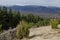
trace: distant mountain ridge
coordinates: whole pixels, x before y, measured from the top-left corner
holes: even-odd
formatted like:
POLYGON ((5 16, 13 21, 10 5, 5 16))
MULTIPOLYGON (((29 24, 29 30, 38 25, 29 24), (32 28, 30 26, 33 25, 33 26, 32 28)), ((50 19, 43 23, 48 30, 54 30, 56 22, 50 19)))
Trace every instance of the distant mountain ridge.
POLYGON ((15 6, 10 6, 7 8, 11 8, 11 9, 23 12, 27 12, 40 13, 58 13, 56 12, 60 11, 60 8, 58 7, 52 7, 40 6, 33 5, 21 6, 13 5, 15 6))

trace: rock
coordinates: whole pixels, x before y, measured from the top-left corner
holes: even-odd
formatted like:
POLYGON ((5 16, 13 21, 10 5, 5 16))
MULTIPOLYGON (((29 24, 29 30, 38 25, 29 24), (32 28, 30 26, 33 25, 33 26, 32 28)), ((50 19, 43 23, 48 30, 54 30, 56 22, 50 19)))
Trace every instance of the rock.
POLYGON ((0 35, 0 40, 13 40, 16 36, 16 29, 11 29, 13 30, 9 30, 1 34, 0 35))

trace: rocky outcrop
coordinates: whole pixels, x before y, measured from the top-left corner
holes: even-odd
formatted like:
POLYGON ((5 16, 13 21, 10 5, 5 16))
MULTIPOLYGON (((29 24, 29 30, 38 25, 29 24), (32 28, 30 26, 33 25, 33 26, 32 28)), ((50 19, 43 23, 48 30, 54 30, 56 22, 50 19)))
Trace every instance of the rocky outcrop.
POLYGON ((16 36, 16 29, 15 28, 13 29, 11 31, 11 29, 7 31, 2 33, 1 35, 0 33, 0 40, 13 40, 16 36))
MULTIPOLYGON (((60 40, 60 29, 52 29, 51 26, 43 26, 45 27, 34 28, 28 29, 30 30, 29 37, 28 38, 24 38, 20 40, 60 40)), ((0 40, 19 40, 21 39, 17 39, 16 36, 16 29, 14 28, 15 29, 10 29, 10 30, 3 32, 5 33, 0 34, 0 40)), ((59 27, 60 27, 60 26, 59 25, 59 27)))

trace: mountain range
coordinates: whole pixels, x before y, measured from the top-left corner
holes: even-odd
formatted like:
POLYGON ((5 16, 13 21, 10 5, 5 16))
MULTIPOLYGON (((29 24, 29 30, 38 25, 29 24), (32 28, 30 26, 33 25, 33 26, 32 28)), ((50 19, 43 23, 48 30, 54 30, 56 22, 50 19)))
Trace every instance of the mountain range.
POLYGON ((10 6, 6 8, 12 8, 10 9, 23 12, 27 12, 40 13, 56 13, 60 11, 60 7, 52 7, 40 6, 33 5, 21 6, 13 5, 15 6, 10 6))

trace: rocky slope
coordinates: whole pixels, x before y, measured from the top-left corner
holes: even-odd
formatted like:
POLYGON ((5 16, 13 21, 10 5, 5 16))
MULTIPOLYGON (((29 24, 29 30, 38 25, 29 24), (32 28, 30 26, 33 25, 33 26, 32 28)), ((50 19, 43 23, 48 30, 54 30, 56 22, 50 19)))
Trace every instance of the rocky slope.
MULTIPOLYGON (((24 38, 21 40, 60 40, 60 29, 52 29, 51 26, 45 26, 37 28, 32 28, 30 29, 30 33, 28 38, 24 38)), ((12 29, 11 31, 11 29, 1 34, 0 35, 0 40, 20 40, 22 39, 17 39, 16 36, 16 29, 12 29)), ((59 26, 60 28, 60 25, 59 26)))

